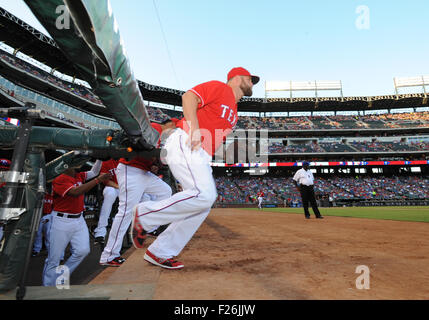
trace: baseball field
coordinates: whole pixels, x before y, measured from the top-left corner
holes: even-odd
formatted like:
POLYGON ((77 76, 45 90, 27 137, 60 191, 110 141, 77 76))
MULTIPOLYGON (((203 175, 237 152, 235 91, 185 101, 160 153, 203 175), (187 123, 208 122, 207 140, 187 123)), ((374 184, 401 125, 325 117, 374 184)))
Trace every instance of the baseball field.
MULTIPOLYGON (((374 219, 406 221, 425 222, 429 222, 429 207, 421 206, 415 206, 405 207, 398 206, 394 207, 344 207, 322 208, 318 208, 323 216, 330 216, 349 217, 374 219)), ((265 211, 303 214, 303 208, 264 208, 263 210, 265 211)), ((258 209, 250 209, 254 211, 258 209)), ((310 212, 313 212, 310 207, 310 212)))
POLYGON ((429 299, 429 276, 428 272, 429 222, 429 207, 379 207, 374 208, 322 208, 323 220, 315 219, 313 215, 310 220, 304 219, 303 210, 286 208, 257 210, 251 209, 214 209, 178 258, 186 265, 184 269, 175 271, 162 269, 149 264, 143 260, 144 250, 129 249, 127 253, 128 260, 118 269, 108 268, 89 284, 110 284, 139 283, 147 285, 147 299, 178 299, 229 300, 242 299, 271 300, 348 299, 352 300, 367 299, 429 299))

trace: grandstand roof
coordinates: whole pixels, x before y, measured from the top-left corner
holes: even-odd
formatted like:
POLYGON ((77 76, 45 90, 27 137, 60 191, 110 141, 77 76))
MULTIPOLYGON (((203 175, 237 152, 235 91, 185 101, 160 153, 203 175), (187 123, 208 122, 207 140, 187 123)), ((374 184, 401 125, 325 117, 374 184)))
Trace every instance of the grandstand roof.
MULTIPOLYGON (((390 109, 399 108, 429 106, 427 95, 423 94, 405 94, 403 95, 392 95, 369 97, 365 97, 293 98, 243 98, 238 104, 239 111, 263 112, 288 112, 311 111, 344 111, 390 109)), ((0 40, 27 55, 65 74, 72 76, 79 74, 58 47, 55 41, 27 24, 7 11, 0 7, 0 40)), ((144 100, 174 105, 181 105, 181 96, 184 91, 152 85, 142 81, 138 81, 144 100)))
POLYGON ((35 59, 61 72, 72 76, 77 74, 77 72, 70 61, 66 58, 52 38, 48 37, 41 32, 37 30, 4 9, 0 7, 0 40, 6 44, 35 59))
POLYGON ((239 104, 239 111, 268 112, 289 112, 312 111, 345 111, 368 110, 393 109, 397 108, 420 107, 429 106, 427 95, 421 94, 404 94, 402 95, 368 96, 369 97, 341 97, 297 98, 244 98, 239 104))

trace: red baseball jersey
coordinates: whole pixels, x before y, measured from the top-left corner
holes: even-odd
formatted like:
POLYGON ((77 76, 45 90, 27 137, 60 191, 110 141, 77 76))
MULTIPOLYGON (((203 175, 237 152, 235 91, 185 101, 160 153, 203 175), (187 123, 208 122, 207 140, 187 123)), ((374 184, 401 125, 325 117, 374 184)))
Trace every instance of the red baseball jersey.
MULTIPOLYGON (((119 184, 118 183, 115 171, 119 163, 119 160, 109 159, 111 160, 105 161, 103 162, 100 170, 100 174, 109 172, 112 174, 112 178, 111 180, 117 184, 119 184)), ((104 182, 105 186, 107 183, 108 182, 104 182)))
MULTIPOLYGON (((205 129, 201 131, 202 141, 202 148, 212 156, 218 148, 225 140, 228 135, 234 128, 238 120, 237 109, 237 105, 233 91, 231 87, 224 83, 219 81, 210 81, 196 86, 189 90, 200 98, 201 102, 198 106, 197 115, 200 129, 205 129)), ((189 134, 189 127, 183 117, 176 126, 181 128, 189 134)))
POLYGON ((86 179, 86 172, 80 172, 75 175, 75 177, 72 177, 65 174, 62 174, 53 180, 52 185, 54 195, 53 198, 53 208, 55 211, 74 214, 78 214, 84 210, 84 194, 77 197, 74 197, 67 194, 72 188, 77 187, 85 183, 86 179))
MULTIPOLYGON (((150 171, 150 168, 153 163, 153 161, 142 157, 136 157, 127 162, 126 159, 122 158, 118 161, 123 164, 139 168, 143 170, 150 171)), ((160 124, 156 123, 151 123, 151 125, 154 129, 158 131, 161 136, 162 130, 162 128, 160 124)), ((160 139, 159 139, 157 144, 157 148, 158 147, 160 143, 160 139)))
POLYGON ((53 208, 53 195, 51 194, 46 194, 43 200, 43 215, 49 214, 52 212, 53 208))
MULTIPOLYGON (((0 171, 8 171, 10 169, 11 161, 7 159, 0 159, 0 171)), ((5 186, 6 184, 7 183, 0 180, 0 188, 5 186)))

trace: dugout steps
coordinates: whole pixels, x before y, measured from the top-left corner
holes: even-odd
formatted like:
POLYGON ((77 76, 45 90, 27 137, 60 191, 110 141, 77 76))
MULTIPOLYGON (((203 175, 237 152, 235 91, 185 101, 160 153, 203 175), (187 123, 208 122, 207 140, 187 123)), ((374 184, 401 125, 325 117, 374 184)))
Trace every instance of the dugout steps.
MULTIPOLYGON (((82 285, 70 286, 70 289, 58 289, 55 287, 49 287, 37 286, 27 287, 26 295, 24 300, 151 300, 154 292, 154 285, 148 284, 117 284, 113 285, 95 284, 90 284, 86 285, 82 285)), ((0 295, 0 300, 16 300, 15 295, 15 289, 5 294, 0 295)))
MULTIPOLYGON (((85 285, 70 285, 70 289, 58 289, 55 287, 31 286, 26 287, 26 294, 24 300, 152 300, 155 292, 161 269, 150 265, 143 258, 145 250, 133 250, 129 254, 125 263, 120 267, 107 267, 91 281, 85 285)), ((0 294, 0 300, 16 300, 16 291, 12 290, 4 294, 0 294)))

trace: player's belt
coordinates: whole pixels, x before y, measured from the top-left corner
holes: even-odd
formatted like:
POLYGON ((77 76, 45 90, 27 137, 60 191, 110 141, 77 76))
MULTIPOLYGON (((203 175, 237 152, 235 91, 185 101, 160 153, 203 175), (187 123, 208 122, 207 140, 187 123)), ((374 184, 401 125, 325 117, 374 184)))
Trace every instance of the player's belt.
POLYGON ((76 214, 69 214, 57 212, 57 214, 56 215, 60 217, 71 218, 78 218, 80 217, 82 213, 76 214))

